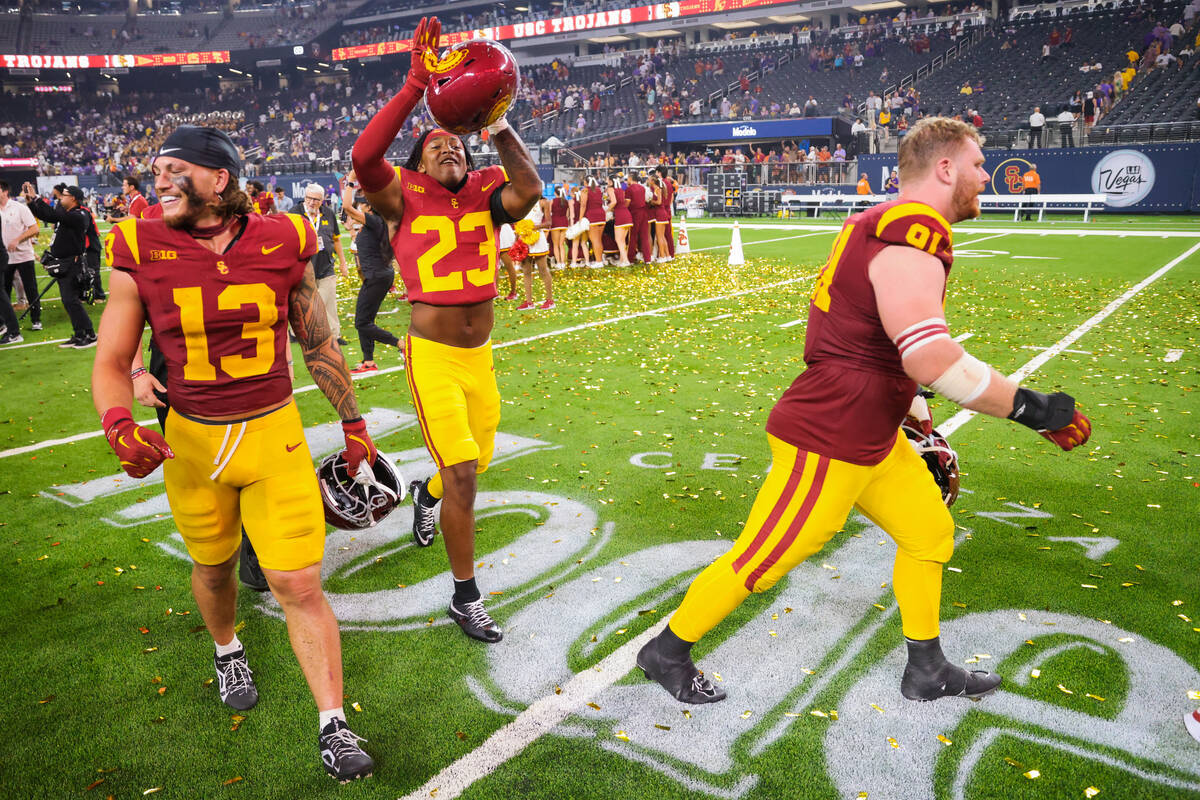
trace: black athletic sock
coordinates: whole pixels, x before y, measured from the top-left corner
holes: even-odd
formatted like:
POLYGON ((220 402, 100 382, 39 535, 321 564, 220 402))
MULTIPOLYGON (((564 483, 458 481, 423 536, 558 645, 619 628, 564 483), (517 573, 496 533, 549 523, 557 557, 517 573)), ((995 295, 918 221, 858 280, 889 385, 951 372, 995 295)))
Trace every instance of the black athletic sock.
POLYGON ((672 660, 682 660, 690 657, 690 652, 694 643, 682 639, 675 634, 668 625, 657 637, 660 651, 663 655, 672 660))
POLYGON ((476 584, 475 577, 464 580, 454 579, 454 589, 453 602, 459 606, 479 600, 481 596, 476 584))
POLYGON ((927 669, 933 669, 945 663, 946 659, 940 646, 940 637, 936 637, 926 640, 915 640, 905 637, 908 656, 908 663, 915 668, 927 669))

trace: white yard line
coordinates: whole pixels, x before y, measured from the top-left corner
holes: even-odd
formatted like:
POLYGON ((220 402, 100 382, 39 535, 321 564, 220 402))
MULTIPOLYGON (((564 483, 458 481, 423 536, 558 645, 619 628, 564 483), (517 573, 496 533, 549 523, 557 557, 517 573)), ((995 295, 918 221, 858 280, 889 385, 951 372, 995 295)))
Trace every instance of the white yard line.
MULTIPOLYGON (((955 228, 955 233, 964 236, 968 235, 998 233, 1028 236, 1066 236, 1156 238, 1175 238, 1200 239, 1200 230, 1174 231, 1096 228, 1047 229, 1023 227, 998 228, 969 226, 955 228)), ((741 230, 772 230, 776 231, 799 230, 835 232, 841 230, 841 225, 817 224, 751 224, 740 224, 741 230)), ((689 223, 689 229, 731 229, 733 224, 719 223, 689 223)))
POLYGON ((25 343, 0 347, 0 350, 8 350, 19 349, 37 346, 62 343, 69 340, 64 338, 65 339, 59 339, 25 343))
POLYGON ((802 324, 806 321, 807 317, 803 317, 798 319, 784 323, 778 325, 779 328, 788 328, 802 324))
MULTIPOLYGON (((955 250, 958 251, 984 241, 1002 237, 1010 234, 1005 232, 1001 232, 968 242, 960 242, 953 245, 955 250)), ((978 232, 973 231, 965 235, 972 235, 978 232)))
MULTIPOLYGON (((1079 354, 1093 355, 1093 351, 1087 351, 1071 349, 1064 349, 1060 352, 1079 354)), ((1039 351, 1047 350, 1048 348, 1042 346, 1028 345, 1021 345, 1022 349, 1027 349, 1039 351)))
MULTIPOLYGON (((817 236, 831 232, 841 230, 839 228, 828 230, 819 230, 809 233, 762 240, 748 241, 743 241, 743 247, 747 246, 765 243, 796 239, 807 238, 813 236, 817 236)), ((698 248, 691 248, 691 252, 698 252, 712 250, 728 249, 731 246, 727 244, 698 248)))
POLYGON ((959 342, 966 341, 974 336, 974 332, 965 332, 952 338, 954 341, 959 342))
MULTIPOLYGON (((568 716, 581 708, 605 688, 614 684, 635 668, 636 652, 663 627, 667 620, 663 619, 633 640, 623 645, 594 667, 580 672, 563 688, 561 695, 551 694, 534 702, 512 721, 488 738, 482 745, 443 769, 423 786, 407 795, 403 800, 427 799, 436 788, 437 797, 446 800, 457 797, 477 780, 493 772, 543 735, 551 731, 568 716)), ((1037 356, 1014 373, 1016 380, 1025 377, 1093 328, 1169 270, 1200 249, 1199 243, 1127 291, 1054 346, 1037 356)), ((965 410, 938 428, 947 437, 969 420, 974 413, 965 410)))
MULTIPOLYGON (((665 313, 772 289, 811 279, 811 275, 799 277, 738 291, 725 295, 709 297, 674 305, 598 320, 519 339, 494 344, 492 349, 499 349, 606 325, 638 318, 660 316, 665 313)), ((0 451, 0 459, 23 454, 63 444, 68 444, 102 436, 103 431, 94 430, 68 437, 50 440, 0 451)), ((367 379, 405 370, 402 364, 373 372, 350 376, 354 380, 367 379)), ((293 389, 293 395, 316 390, 317 384, 309 384, 293 389)), ((139 421, 140 425, 151 425, 157 420, 139 421)))
MULTIPOLYGON (((1029 361, 1009 376, 1013 380, 1020 381, 1035 371, 1051 359, 1065 350, 1093 328, 1120 308, 1143 290, 1200 249, 1199 242, 1143 280, 1129 289, 1056 343, 1029 361)), ((977 414, 967 409, 963 409, 938 427, 940 432, 947 437, 977 414)))

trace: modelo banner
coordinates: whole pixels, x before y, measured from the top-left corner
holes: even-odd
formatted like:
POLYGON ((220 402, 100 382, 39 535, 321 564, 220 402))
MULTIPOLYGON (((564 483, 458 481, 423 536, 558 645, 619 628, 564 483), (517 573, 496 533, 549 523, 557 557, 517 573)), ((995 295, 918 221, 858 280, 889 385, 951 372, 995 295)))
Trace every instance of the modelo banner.
MULTIPOLYGON (((1049 194, 1077 194, 1102 193, 1108 196, 1107 212, 1175 213, 1200 211, 1200 143, 1025 150, 984 150, 985 168, 992 177, 985 193, 1004 195, 1024 193, 1019 177, 1034 163, 1041 178, 1041 192, 1049 194)), ((897 164, 896 153, 859 156, 859 170, 869 176, 873 186, 897 164)))

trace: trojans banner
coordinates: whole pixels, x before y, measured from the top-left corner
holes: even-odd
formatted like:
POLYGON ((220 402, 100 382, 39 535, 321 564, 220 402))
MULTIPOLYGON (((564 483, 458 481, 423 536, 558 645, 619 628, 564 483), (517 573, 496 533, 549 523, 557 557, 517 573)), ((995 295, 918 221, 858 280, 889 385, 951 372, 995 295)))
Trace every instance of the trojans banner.
POLYGON ((174 66, 230 63, 230 54, 229 50, 181 53, 121 54, 99 55, 69 55, 58 53, 26 54, 0 54, 0 66, 7 68, 30 69, 97 69, 174 66))
MULTIPOLYGON (((673 2, 558 17, 494 27, 444 33, 440 40, 440 46, 451 46, 470 39, 485 38, 503 41, 590 30, 608 27, 668 20, 680 17, 720 13, 785 4, 795 0, 680 0, 673 2)), ((332 51, 332 60, 346 60, 402 53, 411 51, 411 40, 391 41, 337 48, 332 51)))

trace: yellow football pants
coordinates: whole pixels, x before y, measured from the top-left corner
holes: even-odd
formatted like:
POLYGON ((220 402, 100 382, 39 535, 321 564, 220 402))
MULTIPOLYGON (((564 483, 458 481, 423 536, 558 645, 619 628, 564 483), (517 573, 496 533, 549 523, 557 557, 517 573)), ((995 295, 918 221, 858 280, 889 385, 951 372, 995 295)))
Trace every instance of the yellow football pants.
POLYGON ((765 592, 794 567, 821 549, 842 526, 854 506, 895 540, 898 547, 892 578, 905 636, 918 640, 938 637, 942 566, 952 556, 954 523, 925 464, 902 433, 885 459, 875 466, 861 466, 806 452, 767 434, 774 462, 752 508, 748 521, 733 547, 697 576, 670 622, 671 630, 684 641, 695 642, 721 622, 753 592, 765 592))

